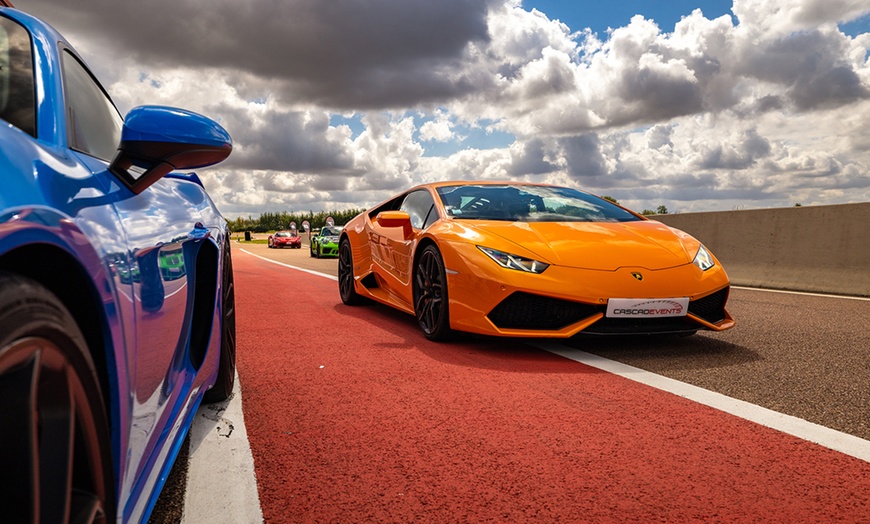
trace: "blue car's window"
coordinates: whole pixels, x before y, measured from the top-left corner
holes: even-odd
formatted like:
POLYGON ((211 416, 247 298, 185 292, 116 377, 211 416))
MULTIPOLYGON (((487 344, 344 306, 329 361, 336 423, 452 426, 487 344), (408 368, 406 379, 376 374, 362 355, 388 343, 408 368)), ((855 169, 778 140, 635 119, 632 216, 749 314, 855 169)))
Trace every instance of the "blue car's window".
POLYGON ((23 131, 35 137, 36 131, 34 75, 32 49, 29 32, 19 24, 5 17, 0 17, 0 117, 23 131))
POLYGON ((120 142, 123 120, 114 105, 99 85, 76 57, 68 52, 63 53, 63 72, 70 145, 71 148, 108 161, 112 160, 120 142))
POLYGON ((642 220, 635 215, 599 197, 570 188, 550 186, 500 185, 460 185, 439 187, 438 192, 448 216, 457 219, 498 220, 529 222, 621 222, 642 220))

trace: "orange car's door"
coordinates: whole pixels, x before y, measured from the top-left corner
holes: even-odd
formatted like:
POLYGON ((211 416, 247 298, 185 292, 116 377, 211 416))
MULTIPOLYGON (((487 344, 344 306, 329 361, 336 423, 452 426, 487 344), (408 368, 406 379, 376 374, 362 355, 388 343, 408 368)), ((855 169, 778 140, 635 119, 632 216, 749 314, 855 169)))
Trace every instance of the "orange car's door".
POLYGON ((372 255, 375 262, 374 270, 385 282, 396 297, 413 309, 412 299, 413 253, 422 231, 438 218, 432 196, 425 188, 408 193, 398 210, 408 213, 410 220, 410 231, 402 227, 387 227, 373 219, 372 228, 369 238, 372 255))

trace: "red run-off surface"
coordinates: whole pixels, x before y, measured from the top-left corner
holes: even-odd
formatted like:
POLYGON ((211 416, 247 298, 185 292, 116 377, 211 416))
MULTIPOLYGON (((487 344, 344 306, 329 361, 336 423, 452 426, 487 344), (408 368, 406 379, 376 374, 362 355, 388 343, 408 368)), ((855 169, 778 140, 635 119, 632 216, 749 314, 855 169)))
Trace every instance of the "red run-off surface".
POLYGON ((646 386, 532 348, 517 340, 466 339, 446 345, 427 342, 411 317, 377 305, 350 307, 341 305, 335 281, 282 267, 239 252, 234 255, 238 316, 238 368, 243 391, 243 407, 266 522, 715 522, 870 522, 870 464, 646 386))

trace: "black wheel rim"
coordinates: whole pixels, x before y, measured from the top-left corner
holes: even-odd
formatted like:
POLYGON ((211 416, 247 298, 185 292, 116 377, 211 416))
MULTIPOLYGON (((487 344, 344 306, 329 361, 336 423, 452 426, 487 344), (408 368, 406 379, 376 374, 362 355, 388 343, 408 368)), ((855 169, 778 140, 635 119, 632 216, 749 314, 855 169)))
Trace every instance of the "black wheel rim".
POLYGON ((426 250, 422 254, 418 264, 415 276, 415 310, 421 329, 427 334, 432 334, 437 328, 444 310, 443 293, 444 287, 443 272, 440 260, 436 253, 430 250, 426 250))
POLYGON ((346 241, 341 243, 339 251, 338 270, 338 276, 340 292, 343 300, 347 301, 352 294, 354 288, 352 264, 352 255, 349 243, 346 241))
POLYGON ((222 352, 227 352, 228 356, 232 357, 232 362, 235 362, 236 338, 236 328, 234 286, 232 259, 230 251, 229 242, 227 242, 225 248, 224 254, 223 283, 223 325, 222 352))
POLYGON ((0 451, 0 461, 22 475, 16 479, 18 494, 6 493, 3 498, 15 496, 10 507, 4 507, 4 517, 17 522, 105 522, 107 480, 104 476, 105 466, 99 428, 89 398, 95 398, 97 385, 82 382, 73 364, 53 341, 39 337, 28 337, 15 342, 0 351, 0 398, 18 400, 4 405, 5 432, 12 443, 0 451))

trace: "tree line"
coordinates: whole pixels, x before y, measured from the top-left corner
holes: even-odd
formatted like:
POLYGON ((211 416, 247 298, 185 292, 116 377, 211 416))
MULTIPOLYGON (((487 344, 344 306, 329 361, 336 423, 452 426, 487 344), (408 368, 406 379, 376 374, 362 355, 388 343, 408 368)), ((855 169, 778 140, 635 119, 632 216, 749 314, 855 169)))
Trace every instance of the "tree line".
MULTIPOLYGON (((669 212, 666 206, 661 205, 655 210, 645 209, 640 213, 645 216, 669 214, 669 212)), ((620 204, 617 200, 610 196, 606 195, 601 197, 602 198, 611 202, 615 204, 620 204)))
POLYGON ((307 220, 312 228, 320 228, 324 226, 328 217, 333 217, 335 225, 344 225, 354 217, 365 210, 362 209, 351 209, 342 211, 321 211, 317 213, 310 211, 306 213, 292 213, 284 212, 276 213, 268 212, 261 214, 257 219, 250 216, 246 218, 242 217, 227 221, 231 231, 236 232, 250 231, 255 232, 265 232, 289 229, 291 223, 295 222, 297 229, 302 230, 302 222, 307 220))
MULTIPOLYGON (((312 228, 320 228, 324 226, 328 217, 333 217, 335 225, 344 225, 354 217, 365 210, 363 209, 351 209, 342 211, 321 211, 317 213, 310 211, 306 213, 290 213, 286 212, 274 213, 270 212, 262 213, 258 218, 248 217, 241 217, 227 221, 231 231, 236 232, 250 231, 260 233, 285 229, 289 229, 291 223, 295 222, 297 229, 301 230, 303 221, 307 220, 312 228)), ((642 215, 668 214, 667 208, 663 204, 654 211, 646 209, 642 211, 642 215)), ((618 203, 613 197, 604 196, 605 199, 618 203)))

